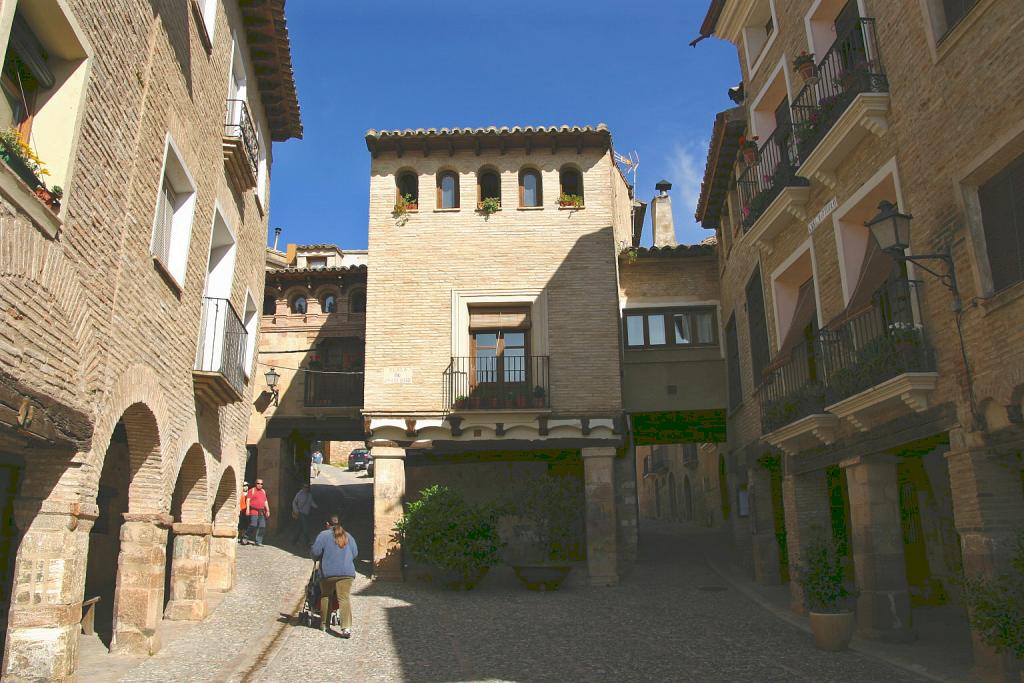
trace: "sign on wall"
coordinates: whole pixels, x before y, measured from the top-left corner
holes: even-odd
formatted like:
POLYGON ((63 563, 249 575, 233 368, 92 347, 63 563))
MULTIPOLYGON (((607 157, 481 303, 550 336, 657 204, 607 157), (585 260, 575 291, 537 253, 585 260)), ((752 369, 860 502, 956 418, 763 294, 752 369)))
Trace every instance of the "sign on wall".
POLYGON ((811 234, 824 220, 824 219, 836 209, 838 205, 837 198, 833 197, 830 201, 826 203, 812 219, 808 222, 807 226, 808 234, 811 234))
POLYGON ((383 369, 384 377, 384 384, 388 385, 401 384, 403 385, 412 384, 412 368, 388 367, 383 369))

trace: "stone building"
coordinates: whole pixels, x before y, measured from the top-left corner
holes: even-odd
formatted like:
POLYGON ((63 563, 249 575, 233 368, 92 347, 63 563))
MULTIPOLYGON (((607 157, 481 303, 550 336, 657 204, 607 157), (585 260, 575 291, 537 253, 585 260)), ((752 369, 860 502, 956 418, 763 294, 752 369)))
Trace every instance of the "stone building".
MULTIPOLYGON (((636 549, 636 475, 632 436, 640 433, 647 443, 666 443, 679 438, 678 425, 686 424, 687 440, 712 441, 699 414, 695 426, 685 418, 694 407, 723 409, 710 393, 708 405, 664 382, 683 384, 707 371, 703 361, 717 362, 724 383, 724 364, 717 348, 624 349, 623 307, 652 322, 659 307, 664 334, 673 313, 714 310, 716 297, 681 285, 696 272, 714 276, 713 251, 702 248, 639 249, 644 210, 616 164, 608 129, 600 127, 529 127, 367 132, 366 141, 371 154, 369 245, 373 266, 368 275, 367 376, 364 413, 375 462, 375 559, 378 577, 401 577, 401 554, 391 531, 404 502, 432 483, 447 483, 474 500, 496 499, 535 477, 562 476, 581 479, 586 496, 581 515, 590 582, 613 585, 634 560, 636 549), (682 262, 693 268, 673 285, 671 271, 682 262), (658 384, 661 400, 647 400, 644 384, 658 384), (676 372, 683 359, 695 362, 676 372)), ((662 231, 675 241, 670 219, 662 231)), ((703 329, 709 321, 693 319, 703 329)))
POLYGON ((0 54, 4 54, 2 118, 7 131, 0 171, 0 492, 5 681, 74 680, 84 603, 112 651, 149 654, 160 648, 161 619, 199 620, 206 616, 206 592, 228 590, 234 578, 234 532, 263 268, 272 142, 302 136, 282 0, 87 3, 79 0, 3 0, 0 4, 0 54), (27 163, 17 141, 44 163, 49 175, 27 163))
MULTIPOLYGON (((732 496, 742 497, 751 514, 733 519, 738 544, 760 582, 788 581, 788 572, 815 534, 832 535, 859 586, 857 617, 862 635, 892 640, 913 639, 915 623, 940 610, 961 614, 956 576, 961 573, 989 575, 1003 571, 1024 517, 1022 398, 1024 394, 1024 265, 1021 191, 1024 187, 1024 96, 1016 85, 1024 75, 1024 45, 1016 36, 1021 6, 1012 0, 891 2, 864 0, 713 0, 701 31, 736 44, 744 82, 731 93, 741 105, 716 116, 696 219, 718 236, 729 375, 728 443, 723 445, 732 496), (878 243, 865 224, 894 210, 911 216, 908 248, 878 243), (805 80, 793 63, 801 52, 813 53, 816 64, 805 80)), ((1013 678, 1013 665, 974 639, 975 663, 980 674, 1013 678)), ((802 609, 800 589, 791 583, 794 609, 802 609)))
MULTIPOLYGON (((268 248, 256 370, 262 393, 255 398, 247 442, 248 456, 245 479, 251 483, 257 476, 263 478, 272 510, 287 510, 297 489, 309 481, 310 454, 315 447, 321 449, 326 461, 344 463, 350 450, 364 445, 362 416, 367 257, 366 250, 342 250, 333 244, 291 245, 283 252, 268 248), (276 396, 265 385, 265 376, 272 368, 277 375, 276 396)), ((273 530, 287 521, 288 515, 272 515, 267 525, 273 530)))

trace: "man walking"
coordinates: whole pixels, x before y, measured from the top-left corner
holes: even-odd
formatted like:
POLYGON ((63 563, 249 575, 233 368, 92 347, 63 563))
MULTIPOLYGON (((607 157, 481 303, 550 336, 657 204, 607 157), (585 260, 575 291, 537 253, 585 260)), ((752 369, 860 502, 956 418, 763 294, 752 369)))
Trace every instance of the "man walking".
POLYGON ((296 494, 292 502, 292 515, 298 522, 295 526, 295 532, 292 539, 293 544, 298 543, 300 536, 306 546, 311 545, 314 530, 310 519, 312 509, 318 508, 311 492, 310 485, 306 483, 296 494))
POLYGON ((323 457, 322 453, 318 448, 312 453, 311 460, 311 475, 313 479, 320 475, 320 468, 323 462, 323 457))
POLYGON ((255 488, 249 491, 246 510, 249 522, 249 526, 247 534, 247 539, 254 541, 256 546, 262 546, 268 518, 270 517, 269 501, 263 487, 263 479, 256 479, 255 488))

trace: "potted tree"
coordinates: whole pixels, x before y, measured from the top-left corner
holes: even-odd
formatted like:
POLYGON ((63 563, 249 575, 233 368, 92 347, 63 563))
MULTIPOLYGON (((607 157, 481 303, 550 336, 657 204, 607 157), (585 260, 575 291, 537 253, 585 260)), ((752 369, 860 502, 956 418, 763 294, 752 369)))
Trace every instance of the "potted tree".
POLYGON ((793 67, 800 75, 805 83, 811 81, 815 76, 815 62, 814 55, 805 51, 800 51, 802 52, 793 59, 793 67))
POLYGON ((753 136, 749 138, 741 135, 739 139, 739 146, 740 154, 742 158, 748 166, 756 163, 758 155, 758 146, 757 144, 758 136, 753 136))
POLYGON ((1008 654, 1016 658, 1021 680, 1024 683, 1024 531, 1018 537, 1015 551, 1011 559, 1009 571, 991 579, 975 576, 964 579, 964 595, 972 628, 977 632, 984 643, 1002 654, 1008 654))
POLYGON ((455 397, 454 402, 454 407, 457 409, 462 409, 466 407, 468 399, 466 395, 460 395, 455 397))
POLYGON ((469 590, 475 587, 487 572, 500 558, 500 542, 495 523, 499 511, 495 506, 473 505, 465 501, 461 495, 447 487, 435 485, 421 491, 419 500, 411 502, 394 528, 402 542, 402 549, 411 559, 432 569, 444 585, 455 590, 469 590))
POLYGON ((570 573, 573 559, 584 538, 584 500, 582 480, 568 475, 555 476, 545 472, 544 476, 526 481, 514 489, 506 508, 525 523, 529 543, 520 558, 514 558, 513 568, 516 575, 528 589, 538 591, 556 590, 570 573))
POLYGON ((517 408, 523 409, 528 407, 528 397, 525 388, 519 388, 515 393, 515 404, 517 408))
POLYGON ((545 390, 543 386, 538 385, 533 388, 533 401, 534 407, 543 408, 545 404, 545 390))
POLYGON ((805 605, 809 613, 810 624, 816 647, 826 651, 841 651, 847 648, 852 637, 855 625, 855 613, 847 608, 847 601, 856 593, 846 587, 844 566, 833 542, 819 528, 803 551, 801 559, 794 568, 795 580, 803 588, 805 605))

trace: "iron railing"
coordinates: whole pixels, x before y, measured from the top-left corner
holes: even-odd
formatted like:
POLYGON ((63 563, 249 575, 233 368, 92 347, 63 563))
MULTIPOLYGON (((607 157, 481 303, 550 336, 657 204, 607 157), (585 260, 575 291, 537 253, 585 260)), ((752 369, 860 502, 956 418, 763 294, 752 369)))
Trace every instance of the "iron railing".
POLYGON ((745 231, 749 229, 778 195, 785 186, 806 186, 809 181, 795 175, 798 161, 792 127, 782 122, 758 150, 754 159, 741 174, 737 182, 742 206, 742 224, 745 231))
POLYGON ((506 355, 502 357, 486 356, 452 357, 451 362, 444 372, 444 405, 456 410, 473 409, 505 409, 550 408, 550 397, 549 358, 545 356, 518 356, 506 355))
POLYGON ((241 139, 249 165, 254 177, 258 174, 259 142, 245 100, 229 99, 226 102, 225 127, 224 137, 241 139))
POLYGON ((888 83, 878 52, 874 18, 860 18, 841 34, 816 65, 815 76, 807 82, 795 98, 792 105, 794 132, 800 160, 806 159, 832 127, 857 95, 868 92, 888 92, 888 83))
POLYGON ((219 372, 238 394, 242 395, 245 375, 244 362, 246 352, 247 334, 242 321, 228 300, 217 298, 204 297, 203 303, 200 335, 195 366, 196 371, 219 372))
POLYGON ((869 307, 834 327, 820 331, 818 335, 795 346, 782 362, 773 363, 759 389, 762 427, 765 434, 808 415, 823 412, 826 406, 840 401, 906 372, 935 371, 934 353, 926 342, 922 329, 914 323, 918 283, 904 280, 886 282, 873 296, 869 307))
POLYGON ((318 407, 355 406, 359 407, 363 405, 364 371, 359 371, 343 372, 306 372, 305 377, 304 402, 306 407, 318 407))

